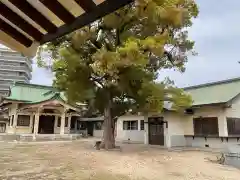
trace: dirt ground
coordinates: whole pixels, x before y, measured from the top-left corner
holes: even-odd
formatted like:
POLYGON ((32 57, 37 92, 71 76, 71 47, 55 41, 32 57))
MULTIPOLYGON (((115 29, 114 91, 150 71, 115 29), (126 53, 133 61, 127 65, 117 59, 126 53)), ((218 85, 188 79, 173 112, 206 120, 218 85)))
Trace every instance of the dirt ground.
POLYGON ((54 180, 125 180, 239 180, 240 176, 240 170, 230 167, 217 164, 209 161, 205 158, 215 159, 217 154, 195 151, 169 151, 165 149, 153 147, 149 147, 142 145, 122 145, 122 151, 115 150, 107 152, 94 150, 92 142, 86 141, 76 141, 74 142, 53 142, 18 144, 20 143, 8 143, 4 142, 0 143, 0 179, 3 180, 54 180))

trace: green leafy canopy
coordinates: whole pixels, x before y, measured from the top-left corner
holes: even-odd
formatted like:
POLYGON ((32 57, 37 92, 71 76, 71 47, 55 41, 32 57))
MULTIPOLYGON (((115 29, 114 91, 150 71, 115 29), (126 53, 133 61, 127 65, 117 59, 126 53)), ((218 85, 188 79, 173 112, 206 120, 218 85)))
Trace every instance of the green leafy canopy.
POLYGON ((106 106, 110 106, 113 117, 121 115, 129 110, 133 111, 150 112, 161 112, 165 101, 173 103, 172 108, 179 110, 183 109, 191 104, 191 98, 181 89, 176 88, 173 84, 168 81, 161 82, 157 81, 162 69, 174 68, 183 72, 189 53, 195 54, 193 50, 194 42, 188 39, 188 33, 187 29, 192 25, 192 19, 197 17, 198 13, 198 8, 196 4, 193 0, 136 0, 136 1, 105 17, 100 19, 93 23, 70 34, 58 39, 39 48, 38 55, 38 61, 41 66, 50 66, 44 63, 43 53, 47 53, 52 59, 51 67, 55 75, 54 85, 62 91, 64 91, 71 102, 75 102, 80 101, 88 103, 90 113, 103 113, 106 106))

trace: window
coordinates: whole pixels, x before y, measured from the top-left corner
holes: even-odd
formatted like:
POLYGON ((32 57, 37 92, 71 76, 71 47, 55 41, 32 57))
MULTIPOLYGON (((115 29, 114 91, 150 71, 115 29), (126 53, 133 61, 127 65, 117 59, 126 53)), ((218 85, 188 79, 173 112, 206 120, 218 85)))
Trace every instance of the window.
POLYGON ((68 117, 66 117, 65 120, 65 127, 68 127, 68 117))
POLYGON ((58 117, 57 123, 57 127, 60 127, 61 125, 61 117, 58 117))
POLYGON ((146 129, 144 127, 144 120, 141 120, 140 123, 140 129, 142 130, 146 129))
POLYGON ((138 130, 138 121, 137 120, 135 121, 123 121, 123 130, 138 130))
POLYGON ((218 118, 216 117, 205 117, 201 118, 195 118, 193 119, 194 127, 194 135, 217 135, 219 134, 218 129, 218 118))
POLYGON ((103 121, 99 121, 95 122, 95 130, 102 130, 103 128, 103 121))
POLYGON ((227 122, 228 132, 229 135, 240 135, 240 118, 227 118, 227 122))
POLYGON ((24 115, 18 115, 17 122, 17 126, 30 126, 30 116, 24 115))

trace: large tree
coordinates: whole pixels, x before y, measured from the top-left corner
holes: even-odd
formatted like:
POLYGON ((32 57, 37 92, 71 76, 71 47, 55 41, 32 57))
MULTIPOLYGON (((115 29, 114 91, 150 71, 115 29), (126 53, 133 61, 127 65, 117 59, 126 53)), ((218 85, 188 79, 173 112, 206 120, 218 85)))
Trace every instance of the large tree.
POLYGON ((160 70, 168 68, 173 68, 183 72, 189 53, 193 53, 194 42, 188 39, 188 29, 192 24, 192 19, 198 16, 198 9, 196 3, 192 0, 136 0, 136 1, 105 17, 100 19, 89 25, 43 46, 39 50, 38 59, 41 66, 50 67, 45 58, 41 58, 44 53, 50 56, 52 60, 50 65, 55 75, 54 84, 58 89, 64 92, 70 102, 84 102, 88 104, 88 116, 93 113, 102 114, 104 117, 104 124, 103 143, 106 149, 114 148, 115 144, 114 129, 114 120, 118 117, 129 111, 146 113, 153 112, 161 112, 166 101, 172 104, 171 108, 180 111, 191 104, 191 98, 180 89, 176 88, 170 81, 159 82, 158 79, 160 70))

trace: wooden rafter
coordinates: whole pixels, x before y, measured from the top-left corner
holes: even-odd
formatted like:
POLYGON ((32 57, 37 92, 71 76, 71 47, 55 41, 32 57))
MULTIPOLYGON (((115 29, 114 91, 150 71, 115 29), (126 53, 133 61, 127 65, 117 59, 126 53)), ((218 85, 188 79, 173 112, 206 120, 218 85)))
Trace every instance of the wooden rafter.
POLYGON ((9 35, 25 46, 28 47, 30 47, 32 43, 32 41, 20 32, 18 31, 10 25, 4 21, 0 19, 0 29, 5 32, 5 33, 9 35))
POLYGON ((0 14, 14 24, 18 27, 25 32, 29 32, 28 34, 35 39, 35 40, 40 41, 43 35, 42 33, 35 28, 24 19, 10 9, 4 4, 1 1, 0 4, 0 14), (22 23, 19 23, 20 22, 22 23))
POLYGON ((133 2, 133 0, 69 0, 65 1, 59 0, 1 0, 0 3, 0 42, 16 50, 23 51, 27 53, 35 54, 36 50, 35 46, 37 45, 46 43, 89 24, 129 3, 133 2), (82 10, 84 12, 77 13, 82 10))
POLYGON ((64 22, 67 23, 72 23, 74 21, 75 17, 65 8, 56 0, 40 0, 41 4, 42 3, 55 14, 64 22))
POLYGON ((9 0, 11 3, 19 9, 25 14, 29 17, 35 22, 38 24, 49 33, 53 33, 57 30, 57 26, 55 25, 51 22, 43 15, 29 3, 28 2, 28 1, 13 0, 9 0))
POLYGON ((96 8, 96 4, 91 0, 75 0, 85 11, 86 12, 90 12, 94 10, 96 8))

